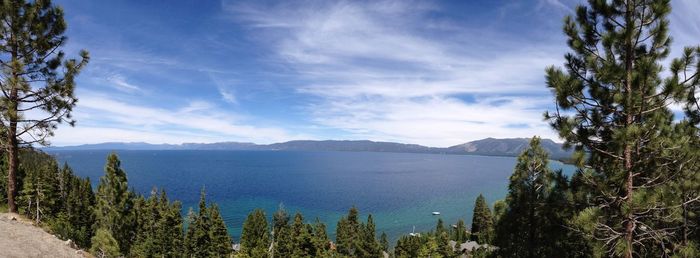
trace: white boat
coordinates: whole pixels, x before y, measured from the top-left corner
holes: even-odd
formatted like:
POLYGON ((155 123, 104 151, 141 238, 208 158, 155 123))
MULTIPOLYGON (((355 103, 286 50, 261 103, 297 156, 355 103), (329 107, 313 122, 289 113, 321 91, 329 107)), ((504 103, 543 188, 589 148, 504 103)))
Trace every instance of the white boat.
POLYGON ((439 215, 442 213, 435 211, 431 213, 433 214, 431 215, 439 215))
POLYGON ((413 226, 413 230, 412 233, 409 233, 410 236, 414 237, 418 236, 419 238, 420 234, 421 233, 415 233, 415 226, 413 226))

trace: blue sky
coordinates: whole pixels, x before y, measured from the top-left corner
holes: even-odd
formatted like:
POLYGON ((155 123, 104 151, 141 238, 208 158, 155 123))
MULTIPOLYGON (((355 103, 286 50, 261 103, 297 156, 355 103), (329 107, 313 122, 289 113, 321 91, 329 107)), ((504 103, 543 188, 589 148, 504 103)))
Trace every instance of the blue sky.
MULTIPOLYGON (((55 3, 64 7, 68 24, 66 52, 75 56, 79 49, 90 50, 92 61, 78 79, 78 105, 74 111, 77 127, 60 126, 51 142, 57 146, 115 141, 165 143, 235 141, 267 143, 299 139, 363 139, 421 144, 431 146, 448 146, 486 137, 557 137, 542 120, 542 113, 552 106, 553 100, 544 83, 544 68, 550 65, 561 65, 567 48, 561 30, 563 17, 573 11, 579 0, 483 1, 139 1, 60 1, 55 3)), ((700 45, 700 0, 674 0, 671 20, 675 54, 681 45, 700 45)))

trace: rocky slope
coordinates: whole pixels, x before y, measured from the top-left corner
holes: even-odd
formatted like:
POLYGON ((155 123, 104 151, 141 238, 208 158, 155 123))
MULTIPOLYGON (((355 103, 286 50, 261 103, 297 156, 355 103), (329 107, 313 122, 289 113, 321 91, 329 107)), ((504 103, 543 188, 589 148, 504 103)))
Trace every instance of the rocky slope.
POLYGON ((29 221, 24 220, 15 214, 3 213, 0 216, 0 257, 47 257, 74 258, 93 257, 86 252, 72 248, 72 244, 68 241, 63 241, 39 228, 35 226, 29 221))

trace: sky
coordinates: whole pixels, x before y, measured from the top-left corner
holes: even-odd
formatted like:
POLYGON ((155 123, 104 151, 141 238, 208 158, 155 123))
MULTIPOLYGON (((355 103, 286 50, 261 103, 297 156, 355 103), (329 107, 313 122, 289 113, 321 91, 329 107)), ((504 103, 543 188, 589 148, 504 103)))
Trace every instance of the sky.
MULTIPOLYGON (((557 136, 542 119, 543 112, 553 108, 553 96, 545 86, 544 69, 551 65, 562 66, 567 51, 566 40, 562 32, 563 18, 572 13, 579 0, 403 1, 194 1, 87 1, 55 0, 65 11, 68 41, 63 50, 75 58, 80 49, 88 49, 92 60, 78 77, 76 94, 79 100, 73 114, 77 122, 75 126, 61 125, 50 142, 55 146, 110 142, 182 143, 229 141, 267 143, 304 139, 313 140, 361 140, 389 141, 444 147, 489 137, 503 138, 540 136, 557 140, 557 136)), ((670 21, 674 42, 671 56, 675 58, 683 46, 700 45, 700 0, 674 0, 670 21)))

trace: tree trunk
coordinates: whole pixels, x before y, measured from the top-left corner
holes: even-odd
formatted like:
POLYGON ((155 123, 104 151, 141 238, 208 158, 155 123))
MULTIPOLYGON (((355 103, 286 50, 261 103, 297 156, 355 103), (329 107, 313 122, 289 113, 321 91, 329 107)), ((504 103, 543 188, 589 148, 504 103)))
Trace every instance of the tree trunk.
POLYGON ((689 217, 687 205, 685 202, 686 202, 686 198, 683 199, 684 204, 682 205, 683 211, 683 222, 682 235, 683 239, 682 242, 683 246, 687 246, 688 242, 689 229, 688 222, 688 217, 689 217))
MULTIPOLYGON (((17 133, 18 109, 19 105, 17 100, 19 92, 17 83, 18 71, 15 70, 13 65, 12 78, 10 85, 10 93, 8 106, 9 116, 8 115, 9 122, 9 126, 7 134, 8 152, 8 183, 7 187, 8 195, 8 206, 9 212, 17 213, 16 199, 17 189, 16 182, 18 163, 18 144, 17 133)), ((17 61, 18 52, 16 47, 14 33, 11 32, 10 39, 12 50, 11 54, 12 56, 12 62, 17 61)))
MULTIPOLYGON (((632 147, 628 139, 625 139, 629 142, 625 144, 624 153, 624 167, 627 177, 624 186, 626 194, 624 200, 630 208, 625 217, 625 226, 624 237, 627 247, 624 256, 627 258, 633 258, 633 236, 636 225, 633 212, 631 208, 633 191, 634 177, 632 158, 632 147)), ((633 113, 634 106, 632 102, 632 80, 634 53, 633 33, 627 33, 626 37, 625 62, 625 72, 626 76, 625 81, 626 100, 625 107, 626 119, 625 124, 625 128, 629 128, 634 122, 633 117, 633 113)), ((627 0, 626 22, 627 30, 634 31, 634 12, 632 0, 627 0)))
MULTIPOLYGON (((11 112, 15 112, 15 115, 10 114, 10 124, 7 136, 9 145, 8 152, 8 183, 7 187, 8 203, 9 212, 17 213, 16 200, 16 182, 18 163, 18 151, 19 153, 18 145, 18 141, 16 137, 17 121, 16 110, 17 112, 17 103, 12 100, 10 102, 11 108, 11 112)), ((17 90, 13 89, 11 93, 11 98, 16 98, 17 94, 17 90)))

